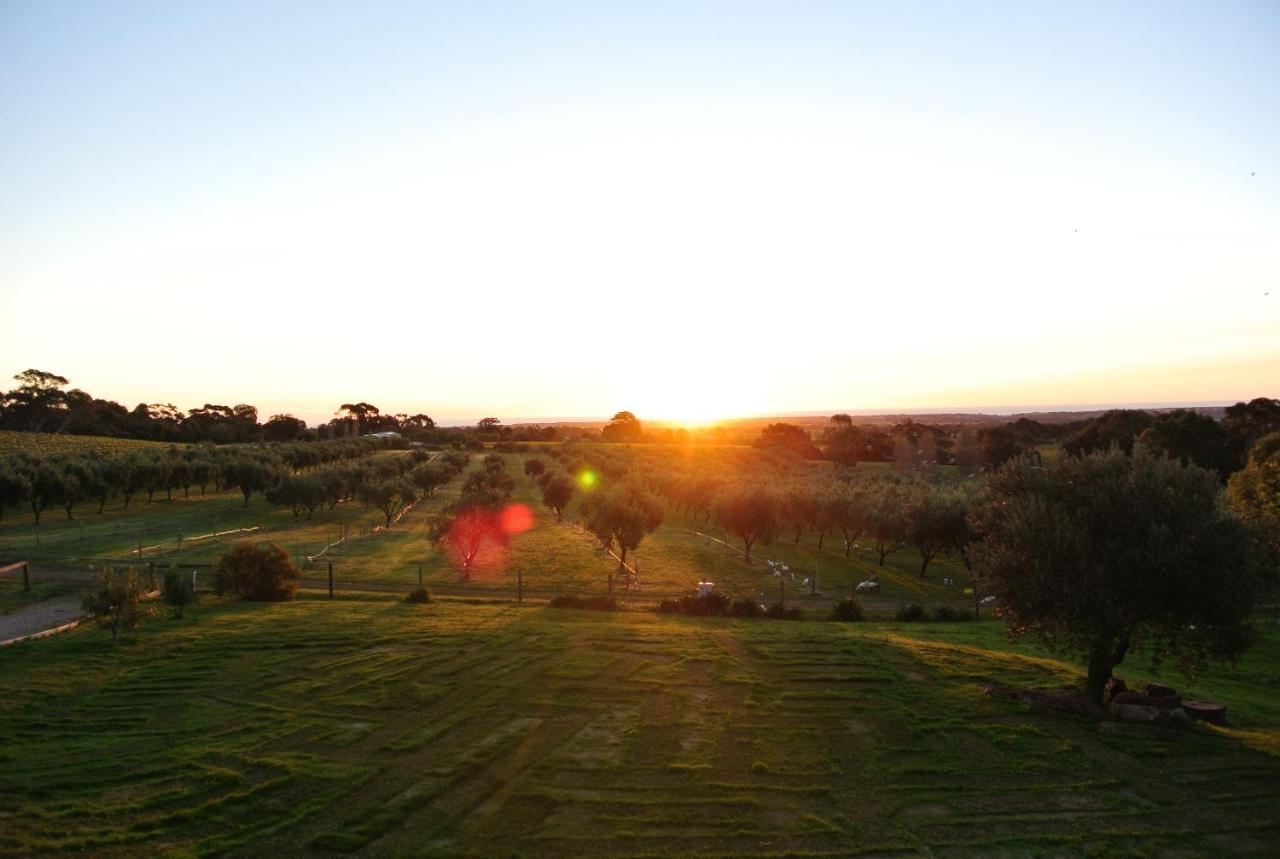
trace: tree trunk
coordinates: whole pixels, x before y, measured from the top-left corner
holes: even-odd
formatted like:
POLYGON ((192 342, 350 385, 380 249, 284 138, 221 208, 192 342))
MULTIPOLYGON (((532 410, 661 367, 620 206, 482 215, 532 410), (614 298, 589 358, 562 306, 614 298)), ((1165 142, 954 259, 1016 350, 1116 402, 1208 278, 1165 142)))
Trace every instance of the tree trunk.
POLYGON ((751 560, 751 550, 754 539, 749 539, 744 537, 745 550, 744 557, 745 561, 749 564, 751 560))
POLYGON ((795 538, 794 542, 798 545, 800 541, 801 533, 801 528, 797 527, 795 533, 795 538))
POLYGON ((1106 687, 1112 676, 1114 668, 1122 663, 1130 644, 1127 634, 1113 645, 1110 641, 1094 645, 1089 659, 1086 686, 1086 695, 1090 701, 1100 707, 1104 706, 1104 696, 1106 687))
POLYGON ((928 566, 933 556, 931 552, 927 554, 923 551, 921 552, 922 558, 922 566, 919 574, 920 578, 925 578, 928 566))
POLYGON ((822 549, 825 536, 825 531, 819 531, 819 538, 817 547, 820 552, 822 549))
POLYGON ((64 503, 64 508, 66 515, 68 521, 73 521, 72 509, 74 505, 74 502, 64 503))

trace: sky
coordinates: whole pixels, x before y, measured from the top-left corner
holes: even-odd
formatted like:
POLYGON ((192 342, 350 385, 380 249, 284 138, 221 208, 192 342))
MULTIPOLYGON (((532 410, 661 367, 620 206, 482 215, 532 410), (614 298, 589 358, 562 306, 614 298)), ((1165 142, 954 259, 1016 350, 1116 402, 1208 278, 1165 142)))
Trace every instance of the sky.
POLYGON ((315 423, 355 399, 436 419, 637 416, 689 421, 799 411, 1228 401, 1280 394, 1280 7, 1276 2, 691 2, 19 2, 0 0, 0 379, 31 367, 58 373, 89 393, 122 402, 255 403, 264 416, 286 410, 315 423))

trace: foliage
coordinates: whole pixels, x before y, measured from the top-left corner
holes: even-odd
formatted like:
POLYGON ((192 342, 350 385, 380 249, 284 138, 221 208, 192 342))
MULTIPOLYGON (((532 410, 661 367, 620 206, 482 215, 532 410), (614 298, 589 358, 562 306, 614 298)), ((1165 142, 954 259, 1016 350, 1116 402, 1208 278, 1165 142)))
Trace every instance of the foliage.
POLYGON ((984 592, 995 596, 1013 633, 1030 633, 1062 651, 1084 656, 1088 664, 1087 695, 1101 705, 1104 686, 1130 649, 1145 644, 1154 662, 1173 657, 1186 673, 1193 673, 1211 660, 1236 658, 1253 640, 1248 618, 1265 584, 1246 526, 1225 509, 1216 477, 1208 471, 1155 455, 1139 445, 1129 457, 1118 449, 1059 460, 1041 469, 1024 462, 1014 462, 991 477, 988 500, 982 512, 981 541, 970 550, 984 592))
POLYGON ((833 621, 860 621, 864 620, 864 613, 860 603, 853 597, 843 599, 834 605, 829 619, 833 621))
POLYGON ((1116 445, 1127 454, 1131 452, 1137 437, 1151 425, 1154 419, 1151 413, 1143 410, 1120 410, 1108 411, 1090 421, 1063 441, 1062 447, 1070 456, 1081 456, 1089 453, 1105 451, 1116 445))
POLYGON ((1244 520, 1254 526, 1273 551, 1280 551, 1280 430, 1257 440, 1251 449, 1245 467, 1231 477, 1227 490, 1228 499, 1233 511, 1244 520))
POLYGON ((1222 423, 1192 410, 1179 409, 1158 415, 1138 438, 1142 443, 1152 449, 1184 462, 1191 462, 1203 468, 1216 471, 1223 482, 1241 466, 1242 447, 1238 439, 1229 432, 1222 423))
POLYGON ((558 474, 549 477, 541 486, 541 495, 543 503, 553 511, 557 521, 561 521, 563 511, 573 496, 575 489, 575 485, 572 479, 566 475, 558 474))
POLYGON ((663 511, 659 500, 639 484, 627 483, 621 486, 593 492, 584 499, 581 506, 584 526, 606 546, 617 546, 620 565, 625 565, 628 553, 638 548, 645 536, 656 530, 663 520, 663 511))
POLYGON ((612 419, 601 431, 601 440, 608 442, 639 442, 643 436, 642 424, 633 413, 626 411, 620 411, 614 415, 612 419))
POLYGON ((818 459, 822 454, 806 430, 796 425, 781 422, 767 425, 754 443, 758 448, 773 448, 788 451, 806 459, 818 459))
POLYGON ((164 573, 161 596, 165 603, 171 607, 175 618, 182 618, 186 606, 197 603, 198 599, 190 574, 171 568, 164 573))
POLYGON ((920 604, 912 603, 901 607, 895 612, 894 619, 899 622, 918 622, 926 620, 928 616, 926 611, 920 604))
POLYGON ((425 604, 433 602, 430 592, 423 586, 419 585, 409 592, 404 598, 404 602, 412 604, 425 604))
POLYGON ((730 598, 720 593, 711 592, 705 595, 692 594, 683 596, 676 599, 665 599, 660 602, 657 609, 659 613, 692 615, 697 616, 725 616, 730 610, 732 604, 730 598))
POLYGON ((117 640, 119 630, 134 630, 149 613, 144 601, 146 590, 141 578, 132 568, 120 570, 110 567, 104 567, 95 572, 92 585, 82 596, 82 608, 100 627, 110 629, 113 641, 117 640))
POLYGON ((795 607, 786 607, 781 603, 774 603, 767 608, 766 617, 770 619, 787 620, 802 620, 802 613, 800 609, 795 607))
POLYGON ((292 599, 296 591, 299 572, 284 549, 274 543, 260 544, 241 542, 233 546, 218 562, 214 570, 213 581, 214 590, 218 595, 233 594, 247 600, 280 601, 292 599))
POLYGON ((715 514, 724 530, 742 540, 745 548, 745 559, 750 563, 752 547, 758 542, 767 545, 772 542, 780 527, 777 498, 771 492, 758 488, 750 488, 727 492, 719 498, 715 506, 715 514))

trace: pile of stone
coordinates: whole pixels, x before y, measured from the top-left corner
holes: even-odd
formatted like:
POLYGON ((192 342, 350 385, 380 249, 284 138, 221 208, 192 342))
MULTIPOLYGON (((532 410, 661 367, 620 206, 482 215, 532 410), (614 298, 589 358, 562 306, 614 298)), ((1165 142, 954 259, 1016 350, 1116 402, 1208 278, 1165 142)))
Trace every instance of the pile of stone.
POLYGON ((1107 708, 1113 717, 1125 722, 1144 723, 1185 723, 1193 719, 1202 720, 1217 725, 1226 725, 1226 706, 1215 702, 1183 699, 1174 688, 1163 684, 1152 683, 1147 685, 1145 694, 1128 690, 1124 681, 1115 677, 1108 685, 1106 693, 1107 708))

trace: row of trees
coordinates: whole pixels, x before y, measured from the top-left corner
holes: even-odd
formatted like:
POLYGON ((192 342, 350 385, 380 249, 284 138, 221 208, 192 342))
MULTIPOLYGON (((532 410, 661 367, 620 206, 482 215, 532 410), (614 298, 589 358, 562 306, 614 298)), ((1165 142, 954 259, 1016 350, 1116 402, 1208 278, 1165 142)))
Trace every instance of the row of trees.
POLYGON ((855 425, 848 414, 835 414, 816 438, 801 426, 781 422, 767 425, 754 443, 759 448, 785 450, 805 459, 828 459, 838 467, 849 467, 861 462, 892 462, 903 470, 947 463, 972 469, 997 467, 1044 444, 1057 443, 1072 457, 1118 446, 1128 454, 1137 442, 1174 458, 1216 471, 1223 481, 1245 464, 1248 448, 1263 435, 1280 429, 1280 399, 1259 398, 1228 407, 1221 422, 1194 410, 1180 409, 1159 413, 1142 410, 1112 410, 1087 421, 1047 424, 1024 418, 1007 423, 977 427, 929 425, 906 420, 887 430, 855 425))
POLYGON ((0 429, 192 443, 209 441, 218 444, 319 439, 341 439, 392 430, 411 440, 447 444, 462 443, 464 436, 458 432, 438 428, 429 414, 389 414, 366 402, 343 403, 333 419, 313 429, 292 414, 276 414, 260 422, 258 408, 248 404, 225 405, 208 403, 185 411, 169 403, 139 403, 131 409, 116 402, 95 397, 77 388, 69 388, 69 379, 54 373, 30 368, 14 377, 19 384, 9 392, 0 392, 0 429))
POLYGON ((16 452, 0 462, 0 519, 7 509, 29 508, 37 525, 46 509, 61 507, 70 521, 77 506, 96 501, 100 515, 108 503, 117 498, 126 508, 136 496, 145 494, 148 504, 162 491, 168 499, 179 489, 186 498, 194 488, 203 495, 208 490, 240 489, 247 504, 251 495, 274 487, 291 474, 314 470, 324 464, 358 459, 391 445, 384 441, 365 439, 308 444, 252 445, 223 447, 201 446, 139 449, 122 455, 89 455, 76 453, 40 456, 16 452))

